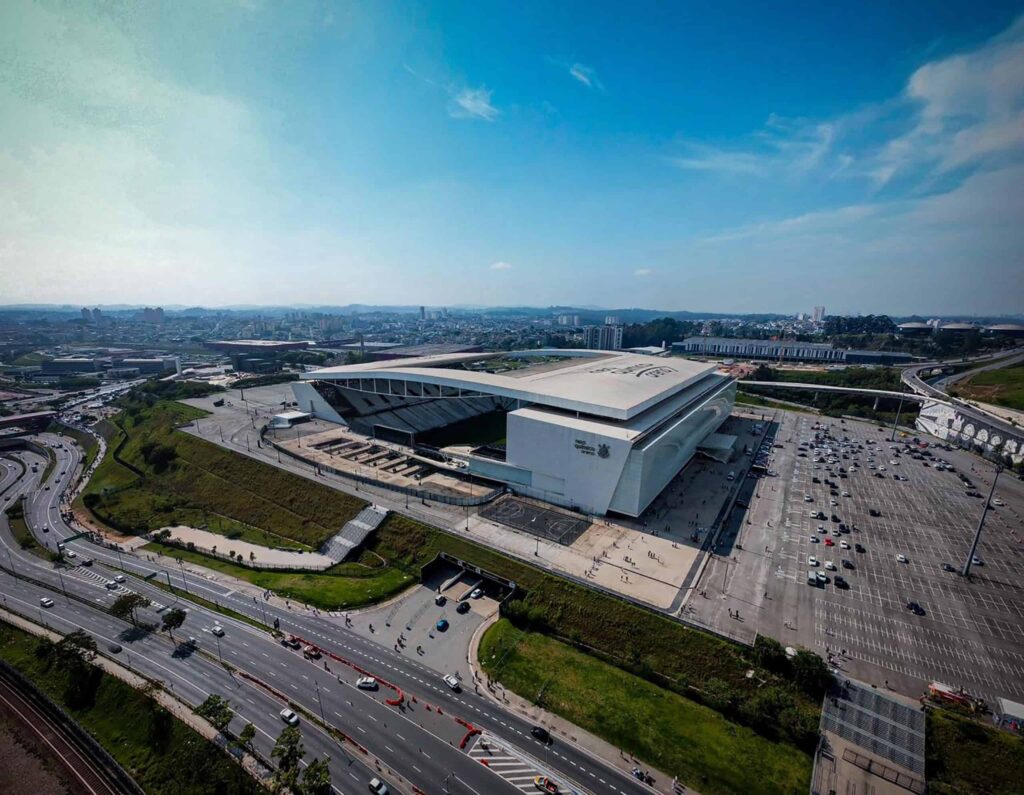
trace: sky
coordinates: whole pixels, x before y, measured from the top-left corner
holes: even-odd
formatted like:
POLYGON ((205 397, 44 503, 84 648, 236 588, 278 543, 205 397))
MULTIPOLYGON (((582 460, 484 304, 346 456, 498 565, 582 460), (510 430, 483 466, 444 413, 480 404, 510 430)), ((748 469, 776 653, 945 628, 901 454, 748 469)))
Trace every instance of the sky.
POLYGON ((992 314, 1024 312, 1024 2, 700 2, 327 2, 232 0, 111 2, 7 0, 0 5, 0 303, 272 304, 584 305, 702 311, 851 313, 992 314))

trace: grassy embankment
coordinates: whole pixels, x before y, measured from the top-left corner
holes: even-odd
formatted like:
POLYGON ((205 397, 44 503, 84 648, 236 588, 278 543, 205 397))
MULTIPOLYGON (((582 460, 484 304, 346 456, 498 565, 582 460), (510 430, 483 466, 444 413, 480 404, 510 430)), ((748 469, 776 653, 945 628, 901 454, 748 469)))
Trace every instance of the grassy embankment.
POLYGON ((22 549, 48 561, 52 558, 50 553, 40 545, 30 530, 24 517, 24 499, 18 499, 16 503, 10 506, 6 511, 11 531, 16 541, 22 549))
POLYGON ((109 675, 100 674, 90 703, 72 709, 65 699, 67 673, 49 657, 40 653, 41 641, 0 621, 0 656, 29 678, 52 699, 61 706, 107 750, 150 795, 175 795, 192 792, 216 792, 225 795, 247 795, 263 791, 233 760, 142 693, 109 675))
MULTIPOLYGON (((101 522, 124 532, 138 533, 176 524, 202 526, 226 536, 221 552, 231 552, 231 541, 237 539, 269 546, 307 550, 317 547, 364 507, 364 502, 312 481, 224 449, 174 429, 180 424, 204 415, 201 411, 178 403, 129 401, 128 406, 105 431, 110 451, 89 484, 80 501, 101 522)), ((415 579, 408 571, 384 563, 373 554, 317 574, 298 571, 257 571, 195 551, 155 544, 152 549, 231 574, 294 599, 323 608, 337 608, 377 602, 403 589, 415 579)))
POLYGON ((933 710, 927 715, 926 772, 929 792, 933 795, 1017 795, 1024 790, 1024 739, 971 719, 940 710, 933 710))
POLYGON ((1024 366, 1015 366, 981 372, 950 389, 950 394, 964 398, 1024 411, 1024 366))
POLYGON ((805 791, 811 770, 811 758, 787 744, 770 741, 747 728, 731 723, 717 712, 541 634, 522 632, 503 619, 486 633, 480 647, 480 661, 487 673, 515 692, 536 700, 549 710, 598 735, 708 795, 720 793, 782 794, 805 791))

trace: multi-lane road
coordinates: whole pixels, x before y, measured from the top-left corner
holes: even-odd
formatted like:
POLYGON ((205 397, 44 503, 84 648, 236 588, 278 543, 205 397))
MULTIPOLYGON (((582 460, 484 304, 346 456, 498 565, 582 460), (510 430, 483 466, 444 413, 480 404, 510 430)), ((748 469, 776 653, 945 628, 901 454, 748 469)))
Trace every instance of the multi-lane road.
MULTIPOLYGON (((638 795, 653 791, 624 771, 560 737, 548 748, 531 737, 532 724, 505 710, 468 682, 460 692, 452 692, 435 672, 393 648, 379 645, 311 612, 282 607, 180 569, 167 569, 152 560, 97 545, 83 538, 65 544, 76 555, 60 568, 16 545, 5 517, 0 520, 0 590, 7 608, 65 633, 82 627, 96 638, 101 650, 147 676, 162 681, 187 704, 198 704, 213 692, 229 698, 237 715, 232 727, 237 732, 248 721, 257 727, 256 747, 266 758, 283 724, 278 716, 286 700, 304 712, 301 725, 308 758, 329 754, 336 792, 362 791, 371 777, 378 774, 398 790, 480 794, 533 791, 531 771, 550 775, 565 791, 638 795), (265 631, 182 599, 176 603, 189 612, 173 643, 166 633, 138 631, 103 610, 129 589, 154 603, 141 617, 154 623, 176 597, 150 582, 155 577, 261 622, 279 622, 281 630, 310 640, 326 653, 320 660, 306 660, 300 652, 285 647, 265 631), (480 764, 475 741, 460 749, 468 724, 518 759, 519 778, 500 776, 494 767, 480 764), (389 687, 367 692, 354 687, 360 671, 367 671, 403 691, 402 707, 385 704, 397 694, 389 687), (342 744, 324 729, 324 724, 352 739, 342 744), (180 643, 190 635, 199 638, 198 651, 180 643), (125 583, 108 589, 107 582, 123 572, 125 583), (208 631, 217 624, 226 631, 219 639, 208 631), (55 599, 52 608, 41 607, 42 597, 55 599), (115 642, 123 648, 118 654, 108 651, 115 642)), ((64 520, 63 501, 81 466, 81 452, 69 439, 46 434, 35 440, 50 447, 57 461, 47 483, 40 482, 46 460, 29 450, 17 453, 24 466, 0 459, 0 504, 6 507, 25 494, 25 519, 36 538, 50 549, 76 533, 64 520)))

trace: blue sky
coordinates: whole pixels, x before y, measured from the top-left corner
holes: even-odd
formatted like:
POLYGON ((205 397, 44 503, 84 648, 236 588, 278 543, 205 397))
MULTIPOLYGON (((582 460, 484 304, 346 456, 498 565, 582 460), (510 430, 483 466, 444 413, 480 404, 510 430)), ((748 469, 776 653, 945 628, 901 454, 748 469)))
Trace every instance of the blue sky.
POLYGON ((1010 313, 1024 311, 1024 3, 801 3, 770 9, 760 3, 276 3, 248 0, 129 4, 12 0, 0 9, 0 302, 284 303, 575 304, 725 311, 802 311, 824 303, 830 312, 1010 313))

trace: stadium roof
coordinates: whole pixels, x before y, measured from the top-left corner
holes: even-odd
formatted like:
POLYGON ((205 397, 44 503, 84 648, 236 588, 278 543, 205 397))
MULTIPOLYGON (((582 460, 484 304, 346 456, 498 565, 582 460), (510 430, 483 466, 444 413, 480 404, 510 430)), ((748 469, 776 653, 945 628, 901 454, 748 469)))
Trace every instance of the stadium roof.
MULTIPOLYGON (((571 349, 544 349, 527 351, 451 354, 410 358, 325 368, 303 374, 303 380, 336 381, 351 379, 376 379, 431 384, 466 391, 476 391, 558 409, 620 420, 629 420, 715 372, 716 366, 679 358, 665 359, 627 353, 571 349), (520 359, 540 356, 547 360, 534 368, 527 367, 506 373, 494 373, 459 368, 492 359, 520 359), (551 357, 566 357, 561 366, 551 367, 551 357)), ((355 387, 371 391, 384 391, 385 385, 368 384, 355 387)))

